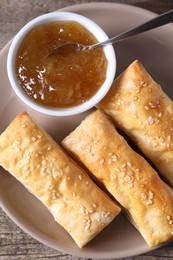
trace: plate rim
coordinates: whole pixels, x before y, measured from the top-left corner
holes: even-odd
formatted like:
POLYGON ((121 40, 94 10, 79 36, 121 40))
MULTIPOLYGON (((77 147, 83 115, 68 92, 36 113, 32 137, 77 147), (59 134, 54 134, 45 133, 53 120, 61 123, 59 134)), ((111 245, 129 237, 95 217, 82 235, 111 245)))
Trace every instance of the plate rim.
MULTIPOLYGON (((55 11, 55 12, 60 11, 66 11, 71 10, 68 12, 77 12, 82 9, 80 8, 82 7, 85 9, 91 9, 100 7, 102 8, 105 6, 111 6, 119 8, 123 8, 133 13, 134 11, 138 11, 142 12, 144 16, 150 16, 151 18, 158 14, 154 12, 141 7, 136 6, 129 4, 120 3, 108 2, 93 2, 91 3, 86 3, 76 4, 69 6, 64 7, 55 11)), ((10 219, 26 233, 30 235, 32 237, 46 246, 47 246, 55 250, 75 256, 80 257, 85 257, 87 256, 82 253, 82 250, 76 254, 72 249, 67 250, 67 249, 60 245, 56 246, 56 247, 50 243, 45 239, 39 236, 31 231, 22 223, 9 212, 8 208, 5 207, 4 203, 3 203, 0 198, 0 206, 4 212, 8 215, 10 219)), ((117 259, 121 257, 123 258, 126 257, 131 257, 143 254, 149 252, 150 252, 158 248, 158 247, 155 248, 147 248, 137 253, 126 254, 116 255, 116 256, 111 253, 106 257, 106 259, 113 259, 111 258, 117 259)), ((8 48, 11 43, 12 39, 10 39, 0 51, 0 58, 2 55, 8 48)), ((90 254, 89 252, 87 257, 92 258, 98 258, 98 253, 92 252, 90 254)), ((105 257, 106 256, 99 256, 99 259, 105 259, 105 257)), ((159 246, 159 247, 164 246, 164 245, 169 243, 169 241, 163 245, 159 246)))

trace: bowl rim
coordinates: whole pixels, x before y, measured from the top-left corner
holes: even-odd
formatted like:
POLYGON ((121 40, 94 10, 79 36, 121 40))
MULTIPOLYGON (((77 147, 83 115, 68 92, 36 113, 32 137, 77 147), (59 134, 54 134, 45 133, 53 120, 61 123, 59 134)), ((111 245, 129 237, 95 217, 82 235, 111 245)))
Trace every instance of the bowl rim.
POLYGON ((104 82, 100 88, 90 99, 79 105, 67 108, 53 108, 49 107, 39 104, 34 101, 24 92, 19 83, 16 76, 15 71, 15 63, 18 50, 21 43, 24 38, 33 28, 42 24, 54 21, 77 21, 92 33, 96 38, 99 42, 105 40, 109 39, 108 35, 104 32, 102 28, 92 20, 82 15, 76 13, 70 12, 58 12, 56 11, 45 14, 39 16, 35 18, 22 27, 20 31, 16 35, 13 40, 10 47, 7 58, 7 74, 12 88, 20 100, 28 106, 33 109, 44 114, 55 116, 67 116, 79 114, 88 110, 95 106, 99 102, 102 100, 109 90, 113 82, 115 76, 116 70, 116 55, 113 46, 111 45, 104 46, 103 48, 107 61, 106 78, 104 82))

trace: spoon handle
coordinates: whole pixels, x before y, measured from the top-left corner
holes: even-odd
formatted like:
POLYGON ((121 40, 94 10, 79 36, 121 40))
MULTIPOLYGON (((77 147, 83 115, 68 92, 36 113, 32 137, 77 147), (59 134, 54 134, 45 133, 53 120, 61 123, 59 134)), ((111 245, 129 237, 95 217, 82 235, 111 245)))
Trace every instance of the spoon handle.
POLYGON ((100 46, 104 46, 108 44, 109 43, 113 43, 124 40, 125 39, 130 37, 147 31, 161 26, 167 24, 171 22, 173 22, 173 10, 171 10, 156 17, 152 19, 147 22, 146 22, 141 25, 131 29, 116 36, 101 43, 98 43, 92 46, 95 48, 96 48, 100 46))

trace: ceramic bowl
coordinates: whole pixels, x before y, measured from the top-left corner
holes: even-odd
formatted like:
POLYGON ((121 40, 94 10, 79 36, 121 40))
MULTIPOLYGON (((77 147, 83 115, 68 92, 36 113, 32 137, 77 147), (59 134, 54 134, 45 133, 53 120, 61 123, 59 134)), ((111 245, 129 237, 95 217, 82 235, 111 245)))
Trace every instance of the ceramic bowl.
POLYGON ((106 94, 109 90, 111 86, 115 76, 116 68, 116 57, 114 49, 112 45, 108 45, 103 48, 107 61, 106 78, 104 82, 94 96, 80 105, 68 108, 53 108, 41 105, 37 103, 28 96, 24 91, 20 85, 17 78, 16 73, 16 59, 18 50, 22 41, 31 29, 42 24, 55 21, 75 21, 79 23, 84 26, 87 30, 91 32, 99 42, 101 42, 108 39, 107 34, 94 22, 90 19, 78 14, 70 12, 52 12, 47 14, 40 16, 32 20, 23 27, 17 34, 14 38, 11 45, 8 53, 7 62, 7 71, 9 80, 12 87, 17 96, 28 106, 35 110, 40 112, 46 114, 54 116, 66 116, 78 114, 88 110, 95 106, 106 94))

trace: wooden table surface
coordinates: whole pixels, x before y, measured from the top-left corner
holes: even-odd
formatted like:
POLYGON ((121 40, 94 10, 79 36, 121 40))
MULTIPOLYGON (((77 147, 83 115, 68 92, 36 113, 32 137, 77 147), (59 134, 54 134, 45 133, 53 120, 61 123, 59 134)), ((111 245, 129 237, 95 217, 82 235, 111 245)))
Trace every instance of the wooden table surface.
MULTIPOLYGON (((173 0, 123 0, 115 1, 97 0, 60 0, 33 0, 35 1, 27 0, 0 0, 0 50, 9 41, 26 22, 39 15, 67 6, 81 3, 98 2, 108 2, 121 3, 139 6, 157 13, 161 13, 168 10, 173 9, 173 0)), ((51 260, 56 259, 82 259, 65 254, 52 249, 40 243, 25 233, 15 224, 9 218, 0 207, 0 260, 16 259, 17 260, 24 259, 37 260, 41 259, 43 260, 47 259, 51 260)), ((162 260, 173 259, 173 243, 168 243, 170 244, 146 254, 134 257, 124 258, 127 260, 162 260)))

